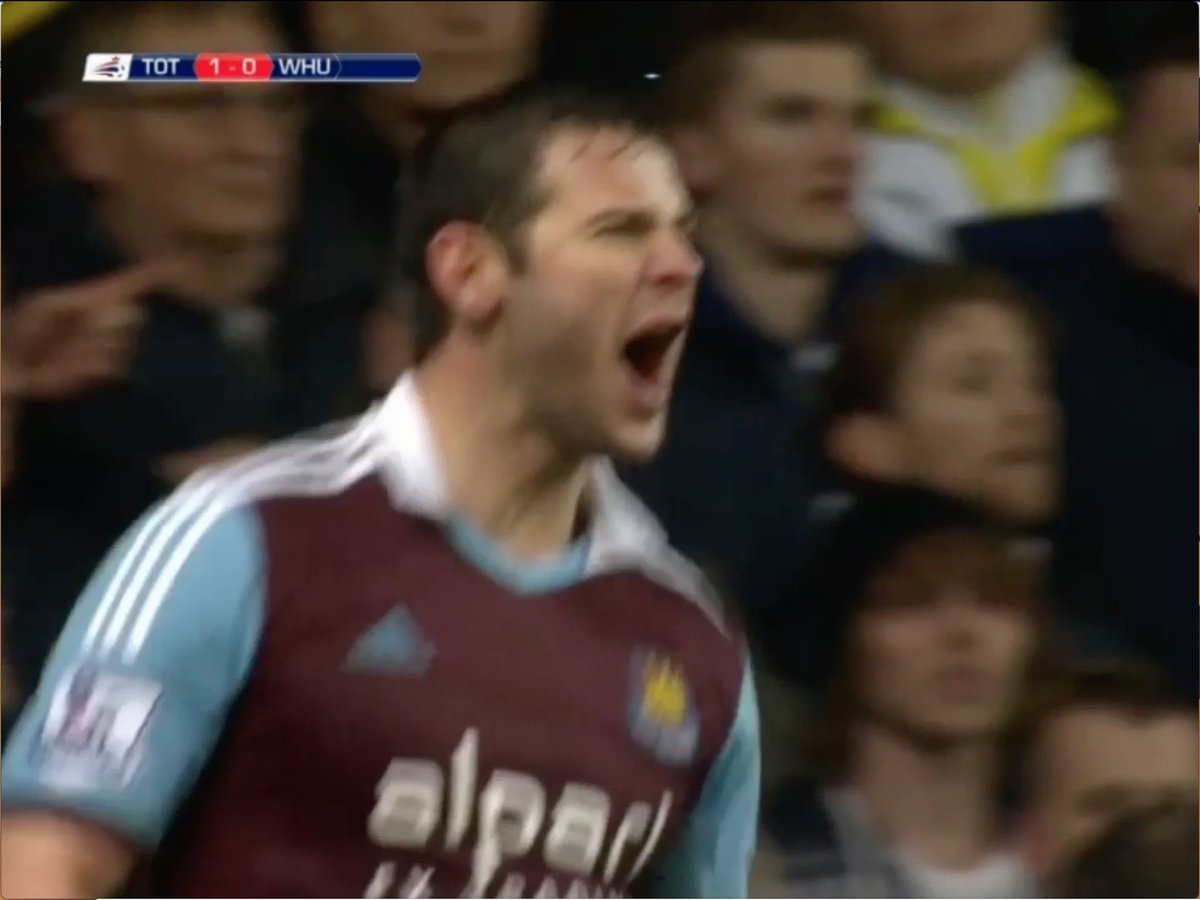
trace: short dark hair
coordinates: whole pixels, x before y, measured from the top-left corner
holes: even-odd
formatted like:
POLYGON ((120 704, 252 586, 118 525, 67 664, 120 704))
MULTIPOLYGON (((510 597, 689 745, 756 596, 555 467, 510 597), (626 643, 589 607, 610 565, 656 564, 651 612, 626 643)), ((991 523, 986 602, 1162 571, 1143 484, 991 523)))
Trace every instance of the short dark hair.
POLYGON ((823 432, 844 416, 859 412, 887 412, 892 406, 900 373, 909 358, 913 344, 934 317, 957 305, 980 300, 1005 306, 1026 322, 1048 356, 1054 355, 1054 328, 1043 308, 1034 298, 1005 278, 988 271, 955 264, 917 266, 886 281, 875 292, 856 302, 848 317, 837 361, 826 378, 821 413, 823 432))
POLYGON ((715 100, 726 87, 735 69, 737 56, 746 47, 764 43, 859 42, 854 29, 836 3, 815 1, 801 3, 744 2, 739 3, 717 2, 700 3, 687 26, 682 49, 668 69, 658 94, 656 116, 663 125, 675 125, 700 120, 709 113, 715 100))
POLYGON ((546 143, 556 134, 567 129, 627 131, 639 138, 654 137, 634 112, 610 97, 585 94, 570 88, 546 90, 524 85, 498 95, 468 104, 436 128, 418 146, 401 191, 398 257, 399 276, 413 288, 417 357, 424 357, 444 336, 447 324, 444 304, 435 296, 426 271, 425 254, 429 242, 443 226, 454 221, 472 222, 488 228, 518 266, 523 262, 525 227, 547 200, 537 177, 546 143))
POLYGON ((1195 800, 1180 799, 1137 809, 1120 816, 1069 862, 1059 879, 1054 896, 1074 898, 1196 897, 1198 889, 1198 846, 1200 842, 1200 809, 1195 800))

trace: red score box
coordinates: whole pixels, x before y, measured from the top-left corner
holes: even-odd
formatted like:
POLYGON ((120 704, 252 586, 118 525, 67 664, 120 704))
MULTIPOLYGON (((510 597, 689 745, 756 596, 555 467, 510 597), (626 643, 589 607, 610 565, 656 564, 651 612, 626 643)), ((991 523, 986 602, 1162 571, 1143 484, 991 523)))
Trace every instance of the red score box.
POLYGON ((195 63, 195 73, 197 80, 211 82, 247 82, 266 81, 270 79, 274 68, 273 62, 269 54, 223 53, 205 53, 197 56, 195 63))

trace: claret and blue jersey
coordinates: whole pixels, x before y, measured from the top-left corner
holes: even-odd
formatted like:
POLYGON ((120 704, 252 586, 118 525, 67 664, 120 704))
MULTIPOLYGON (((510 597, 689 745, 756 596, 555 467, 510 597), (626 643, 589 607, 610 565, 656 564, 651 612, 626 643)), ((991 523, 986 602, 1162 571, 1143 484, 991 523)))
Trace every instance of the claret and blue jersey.
POLYGON ((9 741, 3 765, 3 811, 51 808, 98 822, 139 845, 155 858, 156 890, 170 896, 744 896, 757 823, 759 767, 756 707, 743 647, 725 629, 698 573, 671 550, 653 520, 604 466, 594 478, 591 531, 562 557, 538 566, 518 565, 452 514, 414 381, 405 378, 382 405, 340 433, 292 442, 196 478, 134 526, 95 574, 56 647, 41 686, 9 741))

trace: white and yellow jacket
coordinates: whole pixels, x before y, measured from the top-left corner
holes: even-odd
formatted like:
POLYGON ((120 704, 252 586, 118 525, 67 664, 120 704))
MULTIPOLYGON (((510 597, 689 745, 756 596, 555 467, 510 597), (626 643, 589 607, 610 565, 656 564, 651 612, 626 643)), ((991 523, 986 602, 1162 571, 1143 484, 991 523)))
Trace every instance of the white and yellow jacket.
POLYGON ((951 231, 955 226, 980 218, 1043 212, 1102 201, 1110 196, 1114 187, 1109 138, 1118 118, 1118 103, 1099 77, 1074 64, 1058 49, 1046 49, 1032 56, 1004 85, 978 100, 965 101, 947 97, 895 79, 881 84, 873 137, 869 143, 859 210, 873 235, 894 248, 926 258, 947 259, 955 256, 951 231))

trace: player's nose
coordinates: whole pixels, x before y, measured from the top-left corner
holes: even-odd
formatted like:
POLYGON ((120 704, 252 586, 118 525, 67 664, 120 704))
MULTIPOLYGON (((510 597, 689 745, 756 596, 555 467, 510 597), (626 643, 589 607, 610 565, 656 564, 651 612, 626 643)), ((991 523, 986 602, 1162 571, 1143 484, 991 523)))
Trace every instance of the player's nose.
POLYGON ((648 278, 652 283, 669 290, 680 290, 689 288, 698 278, 703 266, 703 261, 690 239, 673 229, 664 229, 655 236, 652 242, 648 266, 648 278))

